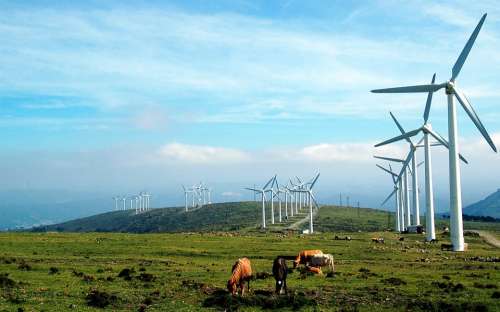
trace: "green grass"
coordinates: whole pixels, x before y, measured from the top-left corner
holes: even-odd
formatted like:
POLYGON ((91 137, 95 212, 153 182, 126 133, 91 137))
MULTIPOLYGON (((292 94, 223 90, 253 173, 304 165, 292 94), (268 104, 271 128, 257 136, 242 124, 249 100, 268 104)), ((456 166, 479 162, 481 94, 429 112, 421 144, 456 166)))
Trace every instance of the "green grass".
POLYGON ((422 243, 422 236, 406 235, 403 243, 398 240, 399 236, 389 232, 349 233, 353 238, 351 242, 332 240, 333 235, 341 236, 348 233, 328 233, 309 236, 249 233, 219 233, 170 234, 70 233, 0 233, 0 271, 17 284, 11 287, 0 281, 0 311, 16 311, 20 306, 26 311, 94 311, 99 309, 88 306, 85 298, 89 292, 96 289, 117 297, 106 309, 116 311, 138 311, 142 303, 147 311, 190 311, 207 310, 220 311, 228 308, 251 311, 280 307, 284 310, 323 311, 338 310, 358 310, 363 311, 402 310, 419 311, 456 309, 467 311, 482 309, 493 311, 500 309, 500 299, 492 298, 493 293, 500 291, 500 262, 483 262, 490 257, 498 257, 498 250, 483 243, 480 238, 466 237, 470 250, 464 253, 442 252, 437 244, 422 243), (254 272, 271 271, 273 258, 281 254, 293 255, 305 248, 318 248, 333 254, 336 260, 336 273, 335 277, 303 276, 297 271, 289 275, 290 296, 278 298, 269 294, 274 288, 274 278, 252 281, 252 294, 243 299, 231 298, 224 291, 231 266, 238 257, 247 256, 252 262, 254 272), (123 268, 132 268, 136 271, 130 281, 117 277, 123 268), (155 281, 147 282, 136 278, 142 273, 153 274, 155 281), (370 243, 371 236, 383 236, 386 240, 385 244, 370 243), (58 273, 49 275, 50 267, 58 268, 58 273), (23 271, 21 263, 26 263, 32 269, 23 271), (401 279, 403 285, 393 285, 401 279))

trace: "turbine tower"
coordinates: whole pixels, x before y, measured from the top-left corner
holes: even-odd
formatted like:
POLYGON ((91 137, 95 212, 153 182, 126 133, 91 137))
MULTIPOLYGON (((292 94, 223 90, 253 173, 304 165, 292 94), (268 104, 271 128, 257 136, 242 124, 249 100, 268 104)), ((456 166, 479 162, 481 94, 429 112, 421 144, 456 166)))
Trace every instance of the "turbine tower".
POLYGON ((267 191, 267 187, 270 186, 268 185, 274 181, 275 177, 273 177, 261 188, 263 189, 249 188, 244 188, 261 194, 262 198, 262 228, 265 229, 266 227, 266 221, 265 206, 265 202, 266 198, 265 194, 267 191))
POLYGON ((497 152, 495 145, 465 94, 456 86, 455 82, 461 70, 478 35, 486 18, 487 14, 484 14, 480 20, 459 56, 452 69, 452 74, 450 79, 440 84, 419 85, 393 88, 373 90, 371 91, 375 93, 396 93, 435 92, 443 88, 447 96, 448 108, 448 125, 449 147, 450 216, 450 231, 451 239, 454 251, 464 251, 465 247, 463 230, 461 185, 460 172, 458 139, 457 118, 456 106, 454 99, 456 98, 469 117, 483 136, 494 152, 497 152))
MULTIPOLYGON (((425 178, 426 200, 426 240, 431 241, 436 239, 435 234, 434 209, 434 200, 432 180, 431 151, 431 146, 444 146, 449 149, 449 143, 438 133, 432 130, 432 126, 428 122, 428 118, 432 100, 432 92, 429 92, 424 113, 424 124, 419 128, 405 133, 401 126, 402 135, 398 136, 375 145, 375 147, 378 147, 405 139, 407 140, 412 137, 420 133, 424 133, 424 136, 419 143, 413 146, 413 157, 414 159, 414 154, 417 148, 424 147, 425 162, 425 178), (430 143, 429 139, 429 135, 436 139, 438 143, 430 143), (420 144, 423 139, 424 145, 420 144)), ((461 155, 459 153, 459 157, 463 162, 468 163, 466 159, 461 155)), ((434 75, 431 83, 434 83, 435 79, 435 73, 434 75)), ((395 122, 399 124, 394 116, 391 114, 395 122)), ((413 175, 416 174, 414 168, 413 175)), ((421 162, 417 167, 421 165, 421 162)))
POLYGON ((305 193, 306 193, 311 200, 309 200, 309 232, 311 235, 314 231, 313 226, 313 202, 317 209, 319 209, 319 206, 316 201, 314 196, 313 195, 312 190, 320 175, 319 171, 318 173, 309 185, 308 187, 306 186, 304 191, 301 191, 305 193))
POLYGON ((120 197, 117 196, 113 197, 114 202, 115 200, 115 211, 119 210, 118 209, 118 202, 119 198, 120 197))

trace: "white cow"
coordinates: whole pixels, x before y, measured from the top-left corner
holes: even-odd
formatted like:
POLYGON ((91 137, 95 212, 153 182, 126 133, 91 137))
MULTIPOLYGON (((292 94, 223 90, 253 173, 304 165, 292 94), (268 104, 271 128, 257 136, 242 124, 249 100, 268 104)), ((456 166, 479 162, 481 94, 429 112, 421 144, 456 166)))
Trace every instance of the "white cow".
POLYGON ((334 272, 334 259, 332 255, 330 254, 317 254, 312 257, 310 262, 312 267, 316 267, 319 268, 327 266, 331 269, 331 272, 334 272))

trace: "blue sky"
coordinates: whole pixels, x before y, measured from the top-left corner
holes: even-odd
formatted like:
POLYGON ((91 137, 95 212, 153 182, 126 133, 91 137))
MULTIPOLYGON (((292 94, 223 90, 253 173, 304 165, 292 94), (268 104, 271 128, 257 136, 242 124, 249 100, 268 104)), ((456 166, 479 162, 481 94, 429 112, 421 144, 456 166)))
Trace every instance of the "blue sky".
MULTIPOLYGON (((421 124, 425 95, 373 95, 369 89, 428 82, 435 71, 439 82, 449 78, 452 66, 481 15, 488 11, 488 17, 458 81, 496 142, 500 146, 500 80, 500 10, 495 1, 232 1, 80 1, 61 4, 57 1, 0 1, 0 131, 3 180, 0 185, 4 189, 30 187, 94 191, 108 194, 132 192, 144 188, 167 193, 177 189, 180 183, 188 184, 203 179, 217 185, 219 194, 238 194, 227 199, 245 198, 242 187, 249 183, 259 183, 275 172, 284 177, 297 175, 307 176, 320 169, 323 174, 317 188, 325 202, 338 191, 352 192, 372 205, 380 201, 391 188, 389 179, 375 169, 373 143, 398 134, 387 114, 392 110, 409 130, 421 124)), ((472 201, 499 187, 500 179, 489 174, 493 168, 500 170, 499 157, 488 150, 463 111, 459 111, 463 151, 468 153, 472 165, 463 169, 465 201, 472 201)), ((446 135, 446 104, 444 94, 435 95, 431 116, 434 128, 446 135)), ((437 152, 436 187, 446 199, 446 154, 437 152)), ((380 151, 403 156, 406 148, 403 144, 380 151)), ((163 196, 164 203, 182 201, 181 193, 176 197, 163 196)))

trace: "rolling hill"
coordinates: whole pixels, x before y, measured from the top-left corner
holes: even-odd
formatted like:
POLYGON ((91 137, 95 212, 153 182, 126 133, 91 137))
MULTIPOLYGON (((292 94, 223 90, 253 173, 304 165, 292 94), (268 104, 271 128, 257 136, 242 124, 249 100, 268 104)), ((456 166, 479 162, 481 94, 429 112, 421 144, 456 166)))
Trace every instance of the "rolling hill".
POLYGON ((119 211, 115 211, 74 220, 58 224, 37 227, 32 231, 86 232, 119 232, 142 233, 169 232, 196 231, 224 231, 239 230, 246 227, 256 226, 259 220, 257 203, 253 202, 242 202, 240 203, 225 203, 208 205, 202 208, 193 210, 186 212, 181 207, 155 209, 136 215, 133 210, 119 211))
MULTIPOLYGON (((261 206, 259 202, 233 202, 212 204, 186 212, 180 207, 155 209, 136 215, 133 210, 110 212, 73 220, 58 224, 35 227, 31 231, 40 232, 52 231, 63 232, 117 232, 140 233, 181 232, 234 231, 254 231, 260 229, 261 215, 261 206)), ((336 232, 381 231, 393 228, 394 217, 393 213, 376 209, 362 208, 361 209, 326 205, 321 207, 314 220, 315 231, 324 232, 336 232)), ((275 206, 276 224, 272 225, 270 221, 270 210, 268 206, 267 211, 268 229, 272 231, 308 229, 307 208, 294 217, 278 224, 278 210, 275 206), (305 222, 298 222, 306 217, 305 222)), ((492 227, 498 230, 500 223, 485 224, 478 222, 471 222, 465 221, 464 226, 469 229, 480 229, 492 227)), ((438 219, 435 224, 439 228, 447 225, 448 220, 438 219)))
POLYGON ((467 215, 476 216, 487 216, 495 218, 500 218, 500 188, 497 191, 491 194, 484 199, 479 201, 464 208, 463 213, 467 215))
MULTIPOLYGON (((186 212, 181 207, 155 209, 136 215, 133 210, 123 211, 114 211, 52 225, 41 226, 31 229, 35 231, 82 232, 118 232, 141 233, 172 232, 201 231, 245 231, 259 229, 261 220, 261 207, 259 202, 234 202, 213 204, 194 210, 186 212)), ((388 213, 383 211, 372 209, 358 209, 323 205, 315 219, 315 228, 320 231, 373 231, 386 229, 388 222, 388 213)), ((298 230, 308 228, 308 222, 297 222, 307 217, 307 209, 292 217, 282 223, 278 223, 278 210, 275 206, 276 224, 272 225, 270 221, 270 211, 269 206, 266 211, 268 220, 268 229, 273 230, 293 229, 298 230)))

